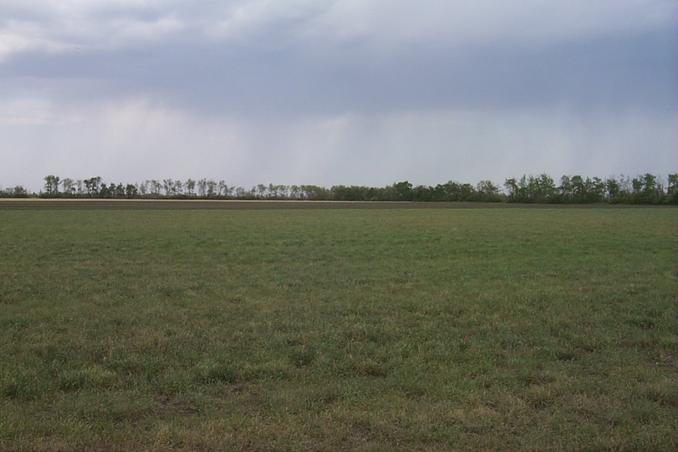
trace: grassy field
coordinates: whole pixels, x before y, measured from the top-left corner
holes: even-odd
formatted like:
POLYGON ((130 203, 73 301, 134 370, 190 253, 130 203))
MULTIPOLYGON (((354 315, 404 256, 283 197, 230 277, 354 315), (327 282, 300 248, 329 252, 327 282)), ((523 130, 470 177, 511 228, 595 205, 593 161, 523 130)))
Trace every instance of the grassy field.
POLYGON ((177 210, 31 209, 0 209, 0 449, 429 449, 677 449, 678 443, 678 209, 568 209, 282 210, 177 210))

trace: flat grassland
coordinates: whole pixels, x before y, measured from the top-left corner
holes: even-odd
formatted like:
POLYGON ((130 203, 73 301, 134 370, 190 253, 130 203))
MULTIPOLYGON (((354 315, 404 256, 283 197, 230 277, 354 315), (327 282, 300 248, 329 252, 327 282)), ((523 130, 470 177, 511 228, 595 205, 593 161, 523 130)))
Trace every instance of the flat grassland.
POLYGON ((678 439, 678 209, 375 209, 172 210, 42 209, 0 209, 0 449, 448 449, 677 449, 678 439))

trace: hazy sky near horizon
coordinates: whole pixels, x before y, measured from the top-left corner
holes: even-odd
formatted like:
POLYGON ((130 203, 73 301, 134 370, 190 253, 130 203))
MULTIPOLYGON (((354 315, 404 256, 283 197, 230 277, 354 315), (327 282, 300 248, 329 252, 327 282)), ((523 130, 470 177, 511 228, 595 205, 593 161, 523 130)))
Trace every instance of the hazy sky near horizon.
POLYGON ((23 184, 37 190, 46 173, 79 179, 98 175, 109 181, 135 181, 154 178, 215 178, 246 187, 257 183, 384 184, 406 179, 418 185, 452 180, 475 182, 486 177, 500 183, 505 177, 546 172, 556 176, 566 173, 603 176, 649 172, 663 174, 678 171, 678 2, 671 0, 253 0, 0 0, 0 186, 23 184))

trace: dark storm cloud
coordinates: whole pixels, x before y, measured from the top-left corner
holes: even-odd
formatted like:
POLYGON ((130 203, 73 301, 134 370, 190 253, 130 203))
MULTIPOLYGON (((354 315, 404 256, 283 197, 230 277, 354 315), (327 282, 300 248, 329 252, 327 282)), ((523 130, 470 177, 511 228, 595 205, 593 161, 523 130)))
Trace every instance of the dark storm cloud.
POLYGON ((497 44, 456 48, 439 45, 412 45, 399 50, 397 54, 374 59, 372 53, 355 44, 339 43, 324 47, 322 54, 307 47, 276 46, 275 34, 259 36, 257 41, 228 46, 221 43, 187 43, 177 39, 138 48, 50 55, 30 54, 18 57, 0 67, 0 76, 9 81, 3 91, 20 89, 21 84, 51 85, 54 93, 69 99, 130 95, 151 96, 179 106, 216 113, 333 113, 346 111, 379 112, 391 110, 538 106, 565 103, 577 108, 634 106, 652 109, 669 110, 677 106, 678 59, 674 56, 678 43, 678 35, 671 30, 600 37, 541 46, 497 44), (83 79, 91 83, 71 83, 83 79))

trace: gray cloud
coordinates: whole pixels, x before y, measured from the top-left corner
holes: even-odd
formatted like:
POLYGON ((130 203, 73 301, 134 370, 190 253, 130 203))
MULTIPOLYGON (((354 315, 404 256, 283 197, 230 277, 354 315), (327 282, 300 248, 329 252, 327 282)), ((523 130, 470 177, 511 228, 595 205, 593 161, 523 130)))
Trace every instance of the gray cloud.
POLYGON ((530 172, 636 173, 676 171, 678 92, 678 7, 673 0, 642 0, 478 2, 379 0, 206 1, 199 4, 183 0, 5 0, 0 6, 0 175, 0 184, 27 183, 50 171, 80 177, 96 173, 114 179, 203 176, 226 177, 242 185, 260 182, 385 183, 405 177, 426 184, 453 178, 468 180, 530 172))

